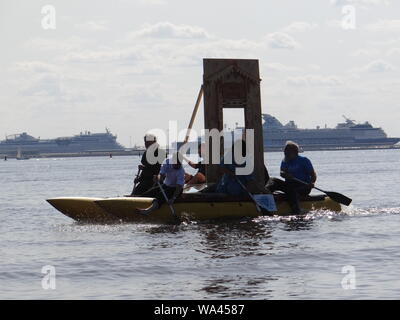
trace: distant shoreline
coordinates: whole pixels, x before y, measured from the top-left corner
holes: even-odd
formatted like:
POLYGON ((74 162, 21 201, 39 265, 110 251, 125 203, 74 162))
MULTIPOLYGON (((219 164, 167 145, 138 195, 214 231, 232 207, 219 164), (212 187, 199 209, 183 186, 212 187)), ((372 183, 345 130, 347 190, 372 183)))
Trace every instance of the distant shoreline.
MULTIPOLYGON (((139 149, 141 150, 117 151, 106 152, 102 151, 98 152, 96 151, 77 153, 65 153, 37 154, 24 154, 30 159, 53 158, 67 158, 90 157, 103 157, 126 156, 142 156, 145 150, 139 149)), ((349 151, 382 150, 400 150, 400 144, 395 146, 377 147, 359 147, 327 148, 302 148, 302 152, 321 151, 349 151)), ((268 148, 263 151, 265 152, 282 152, 283 148, 268 148)), ((16 159, 16 156, 8 156, 7 154, 7 159, 16 159)), ((6 155, 0 155, 0 160, 5 158, 6 155)))
MULTIPOLYGON (((375 146, 353 147, 315 147, 317 148, 310 147, 306 147, 304 148, 300 146, 302 151, 333 151, 352 151, 373 150, 394 150, 399 149, 400 151, 400 145, 395 145, 393 146, 375 146)), ((281 148, 280 148, 276 147, 278 148, 267 148, 263 150, 266 152, 276 152, 283 151, 283 147, 281 148)))
MULTIPOLYGON (((51 158, 65 158, 88 157, 103 157, 126 156, 136 156, 134 155, 140 156, 144 153, 145 149, 141 150, 118 151, 94 151, 75 153, 58 153, 36 154, 31 154, 27 153, 23 155, 30 159, 51 158)), ((1 159, 7 158, 8 159, 17 159, 16 155, 12 156, 5 155, 0 155, 1 159)))

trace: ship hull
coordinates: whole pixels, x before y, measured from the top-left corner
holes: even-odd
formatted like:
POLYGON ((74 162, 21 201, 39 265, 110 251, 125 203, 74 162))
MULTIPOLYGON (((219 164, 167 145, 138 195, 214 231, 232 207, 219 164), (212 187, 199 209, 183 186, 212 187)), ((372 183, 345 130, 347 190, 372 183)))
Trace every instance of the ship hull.
POLYGON ((116 141, 116 137, 108 132, 106 133, 83 134, 70 137, 52 139, 42 140, 33 138, 25 133, 21 135, 24 138, 14 139, 8 139, 0 142, 0 153, 2 156, 15 157, 19 149, 25 155, 33 156, 51 154, 55 154, 59 155, 64 154, 74 154, 96 152, 101 152, 105 153, 112 152, 121 152, 126 149, 116 141))
POLYGON ((340 150, 363 149, 368 149, 391 148, 400 148, 399 141, 400 143, 400 139, 394 138, 390 138, 378 140, 373 140, 358 142, 349 142, 337 143, 333 144, 328 141, 325 143, 321 142, 309 143, 303 143, 298 139, 293 139, 289 139, 285 139, 274 141, 270 141, 264 142, 264 151, 278 151, 282 150, 288 140, 293 141, 299 144, 304 151, 313 150, 340 150))

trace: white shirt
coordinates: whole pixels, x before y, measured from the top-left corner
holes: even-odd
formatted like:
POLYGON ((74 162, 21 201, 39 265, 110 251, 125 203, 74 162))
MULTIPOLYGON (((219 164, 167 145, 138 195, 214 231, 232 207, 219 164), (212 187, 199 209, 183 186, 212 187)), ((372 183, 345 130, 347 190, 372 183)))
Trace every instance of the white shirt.
POLYGON ((169 162, 172 162, 171 158, 167 158, 169 159, 164 160, 160 170, 160 174, 166 176, 164 182, 164 184, 170 187, 176 187, 177 185, 184 186, 184 180, 185 172, 182 166, 178 169, 175 169, 171 163, 169 162))

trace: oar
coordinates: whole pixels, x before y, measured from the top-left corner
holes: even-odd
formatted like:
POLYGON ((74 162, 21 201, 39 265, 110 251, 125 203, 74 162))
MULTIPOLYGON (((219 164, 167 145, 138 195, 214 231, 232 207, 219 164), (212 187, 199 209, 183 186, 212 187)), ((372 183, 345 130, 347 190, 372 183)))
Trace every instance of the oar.
POLYGON ((134 188, 135 189, 137 185, 138 181, 137 183, 137 180, 140 176, 141 172, 141 168, 139 168, 137 173, 135 177, 134 188))
MULTIPOLYGON (((203 97, 204 91, 203 85, 201 85, 196 101, 195 106, 192 112, 191 118, 188 126, 184 140, 181 146, 181 147, 187 143, 189 139, 190 133, 192 129, 197 113, 199 108, 202 97, 203 97)), ((186 156, 182 154, 183 159, 187 162, 189 163, 190 161, 186 156)))
MULTIPOLYGON (((135 179, 136 181, 138 177, 139 178, 141 171, 141 169, 139 168, 137 173, 135 177, 135 179)), ((132 195, 135 190, 137 185, 137 182, 134 182, 133 190, 132 191, 132 195)))
POLYGON ((191 129, 192 129, 197 112, 199 108, 200 103, 204 92, 203 85, 201 85, 196 102, 195 106, 193 110, 191 118, 187 129, 184 141, 182 145, 186 144, 188 142, 190 134, 191 129))
POLYGON ((177 216, 173 206, 170 203, 169 205, 169 200, 162 186, 158 180, 157 181, 158 187, 159 187, 165 200, 169 206, 170 209, 173 216, 175 220, 179 220, 178 216, 177 216))
POLYGON ((247 192, 249 196, 253 201, 255 204, 256 208, 258 212, 261 212, 262 210, 258 204, 256 200, 249 190, 247 188, 239 179, 236 175, 235 173, 230 170, 226 168, 223 168, 227 171, 230 172, 230 173, 235 179, 243 189, 243 190, 247 192))
POLYGON ((256 206, 257 211, 259 212, 263 211, 262 210, 258 204, 256 200, 249 190, 248 190, 246 186, 244 186, 244 185, 236 175, 234 175, 234 176, 236 180, 240 185, 248 194, 255 204, 256 206))
MULTIPOLYGON (((326 191, 314 186, 313 188, 322 192, 329 196, 331 199, 337 202, 346 206, 349 206, 351 203, 352 201, 353 200, 344 195, 336 192, 326 191)), ((293 180, 297 182, 305 185, 309 185, 309 184, 299 179, 295 178, 291 178, 291 180, 293 180)))
POLYGON ((262 209, 257 202, 253 195, 248 189, 240 180, 235 174, 235 173, 231 171, 226 168, 224 168, 224 169, 229 171, 234 177, 241 187, 246 191, 249 196, 253 201, 255 205, 258 212, 262 212, 267 215, 271 215, 273 214, 265 209, 262 209))

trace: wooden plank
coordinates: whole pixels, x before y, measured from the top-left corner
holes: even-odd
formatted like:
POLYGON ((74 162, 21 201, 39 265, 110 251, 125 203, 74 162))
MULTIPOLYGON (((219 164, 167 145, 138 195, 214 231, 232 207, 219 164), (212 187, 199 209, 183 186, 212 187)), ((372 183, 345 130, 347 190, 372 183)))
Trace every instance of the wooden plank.
POLYGON ((201 86, 199 92, 196 102, 189 124, 183 144, 185 144, 188 142, 190 134, 190 130, 191 131, 196 117, 203 93, 203 86, 201 86))

